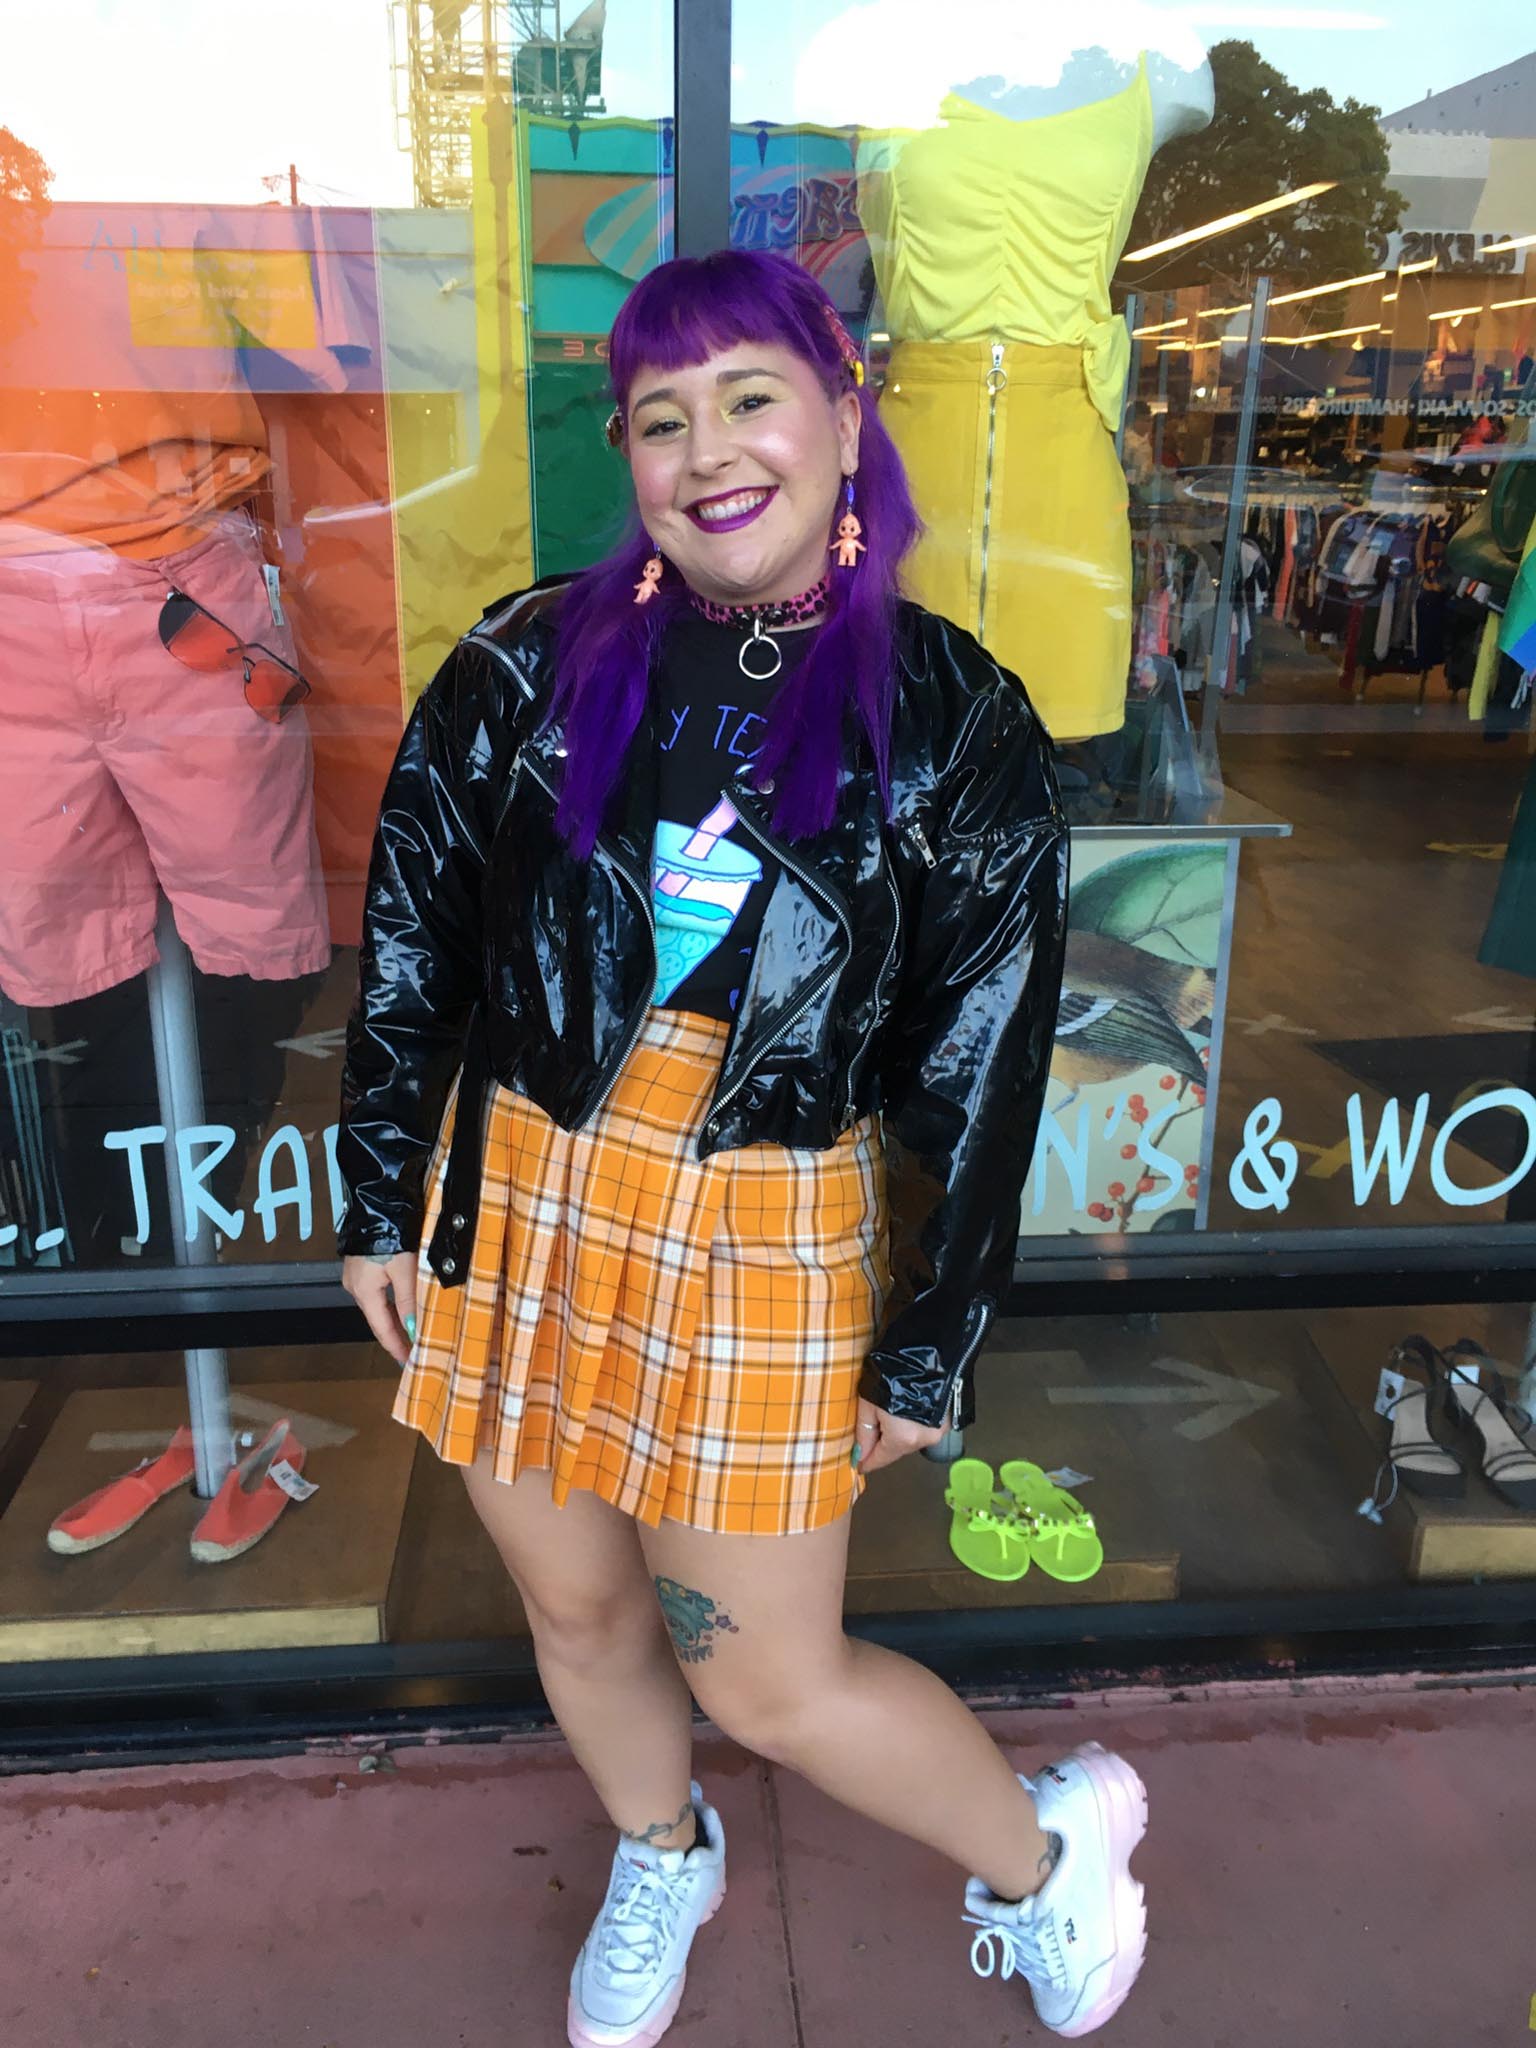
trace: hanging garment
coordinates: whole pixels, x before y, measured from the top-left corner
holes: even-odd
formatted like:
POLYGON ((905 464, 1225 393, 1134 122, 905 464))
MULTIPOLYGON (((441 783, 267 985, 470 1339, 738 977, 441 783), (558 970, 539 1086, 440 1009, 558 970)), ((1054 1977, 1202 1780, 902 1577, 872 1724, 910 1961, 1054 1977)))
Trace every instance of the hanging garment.
POLYGON ((0 992, 36 1008, 75 1001, 129 980, 155 962, 158 890, 170 897, 179 931, 203 973, 280 980, 326 968, 332 946, 314 821, 310 735, 302 705, 271 724, 249 706, 238 670, 204 674, 184 666, 162 644, 156 625, 168 587, 184 589, 238 637, 293 662, 293 643, 272 617, 258 546, 244 517, 227 514, 195 545, 149 562, 130 562, 105 549, 76 547, 0 558, 0 613, 6 621, 6 664, 0 683, 5 739, 0 755, 0 992))
POLYGON ((1022 676, 1045 723, 1061 741, 1110 732, 1123 724, 1131 621, 1127 487, 1114 449, 1129 359, 1129 333, 1110 307, 1109 279, 1123 249, 1152 150, 1151 100, 1144 58, 1128 88, 1103 100, 1036 120, 1017 121, 951 93, 940 106, 943 125, 926 131, 865 131, 858 154, 859 201, 891 334, 895 340, 881 412, 907 464, 919 512, 930 529, 908 568, 912 595, 973 630, 999 659, 1022 676))

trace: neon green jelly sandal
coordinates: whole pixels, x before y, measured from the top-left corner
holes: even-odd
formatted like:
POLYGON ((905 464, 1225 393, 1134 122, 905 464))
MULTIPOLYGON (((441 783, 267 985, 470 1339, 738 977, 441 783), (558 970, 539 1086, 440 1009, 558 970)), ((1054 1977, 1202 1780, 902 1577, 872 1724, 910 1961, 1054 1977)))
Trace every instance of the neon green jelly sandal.
POLYGON ((1023 1459, 1004 1463, 998 1472, 1003 1488, 1013 1497, 1027 1534, 1029 1550, 1035 1562, 1050 1576, 1062 1582, 1077 1583, 1093 1577, 1104 1563, 1104 1550, 1092 1515, 1083 1509, 1079 1501, 1051 1480, 1039 1466, 1023 1459))
POLYGON ((952 1511, 949 1545, 960 1562, 970 1571, 994 1581, 1006 1582, 1021 1578, 1030 1566, 1030 1550, 1025 1526, 1011 1508, 1002 1508, 996 1496, 993 1469, 981 1459, 963 1457, 952 1464, 944 1498, 952 1511))

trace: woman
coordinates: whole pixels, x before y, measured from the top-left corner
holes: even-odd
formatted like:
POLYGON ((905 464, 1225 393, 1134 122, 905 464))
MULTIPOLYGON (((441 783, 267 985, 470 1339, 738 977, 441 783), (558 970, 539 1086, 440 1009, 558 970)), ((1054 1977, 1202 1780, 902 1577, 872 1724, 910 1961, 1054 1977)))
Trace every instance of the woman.
POLYGON ((724 1895, 724 1831, 690 1776, 691 1694, 718 1727, 860 1811, 948 1853, 966 1872, 976 1967, 1025 1975, 1046 2024, 1080 2035, 1119 2007, 1140 1965, 1144 1916, 1127 1861, 1144 1825, 1144 1793, 1131 1767, 1090 1744, 1031 1780, 1017 1778, 978 1721, 933 1674, 842 1631, 849 1512, 868 1476, 971 1419, 970 1371, 1009 1275, 1057 1004, 1064 930, 1066 844, 1046 737, 1019 686, 966 634, 896 597, 917 520, 854 347, 819 285, 783 258, 727 252, 662 265, 633 291, 612 331, 610 441, 627 455, 642 529, 605 562, 496 606, 458 646, 412 716, 381 810, 343 1091, 344 1282, 405 1372, 395 1412, 456 1465, 523 1598, 549 1703, 620 1835, 607 1896, 573 1971, 568 2029, 577 2046, 658 2041, 677 2010, 691 1937, 724 1895))

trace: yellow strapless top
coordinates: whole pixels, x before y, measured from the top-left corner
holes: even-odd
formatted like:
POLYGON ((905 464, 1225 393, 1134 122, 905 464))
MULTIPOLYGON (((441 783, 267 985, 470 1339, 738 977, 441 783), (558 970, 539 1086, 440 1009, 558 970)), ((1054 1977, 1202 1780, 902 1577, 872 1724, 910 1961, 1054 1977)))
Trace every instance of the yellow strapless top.
POLYGON ((1016 120, 950 93, 941 104, 942 127, 862 131, 858 153, 858 199, 893 340, 937 341, 981 338, 1083 347, 1087 390, 1112 431, 1117 426, 1130 350, 1125 324, 1110 312, 1109 281, 1126 241, 1151 155, 1153 119, 1145 56, 1127 88, 1104 99, 1033 120, 1016 120))

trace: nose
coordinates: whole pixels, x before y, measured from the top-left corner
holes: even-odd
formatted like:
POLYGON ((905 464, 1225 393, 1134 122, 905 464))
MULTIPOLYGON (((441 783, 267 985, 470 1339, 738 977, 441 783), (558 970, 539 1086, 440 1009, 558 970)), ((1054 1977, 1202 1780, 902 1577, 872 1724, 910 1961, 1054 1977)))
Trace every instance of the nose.
POLYGON ((734 451, 728 426, 714 407, 704 407, 693 421, 690 429, 689 466, 693 473, 701 479, 714 479, 734 461, 734 451))

